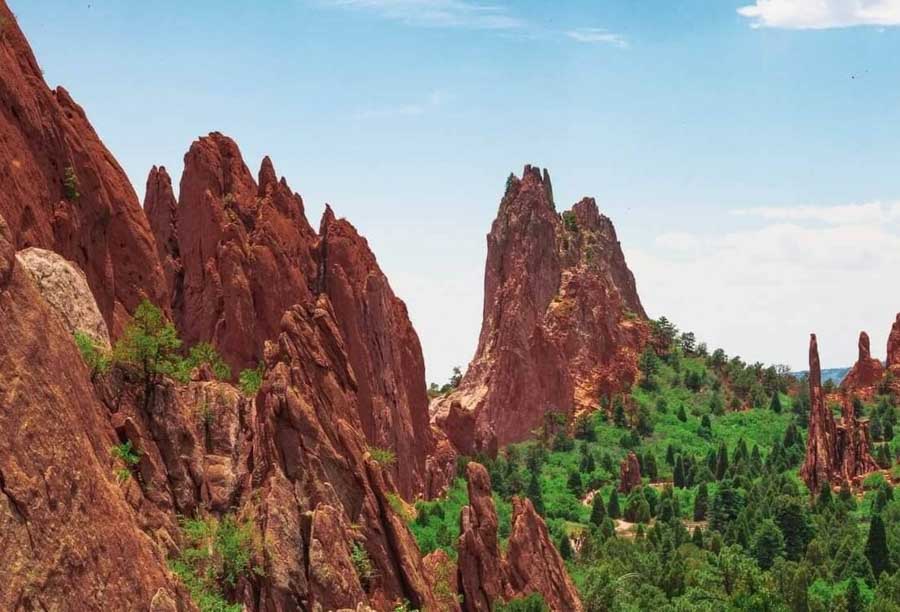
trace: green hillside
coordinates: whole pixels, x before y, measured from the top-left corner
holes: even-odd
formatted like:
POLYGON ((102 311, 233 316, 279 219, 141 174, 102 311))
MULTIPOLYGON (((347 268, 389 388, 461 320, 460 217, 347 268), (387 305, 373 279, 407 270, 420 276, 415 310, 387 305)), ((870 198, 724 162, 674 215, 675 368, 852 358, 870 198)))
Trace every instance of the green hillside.
MULTIPOLYGON (((900 610, 900 501, 883 475, 870 476, 863 492, 848 489, 811 496, 797 474, 804 457, 809 391, 784 369, 747 364, 718 350, 711 353, 663 319, 655 325, 660 354, 649 350, 641 357, 642 381, 626 395, 598 401, 598 410, 567 425, 559 415, 550 414, 532 441, 505 447, 496 459, 476 458, 490 469, 503 540, 509 535, 510 497, 528 496, 545 518, 589 611, 674 610, 900 610), (629 494, 617 493, 620 461, 632 450, 639 459, 644 483, 629 494)), ((413 530, 424 553, 441 547, 454 557, 461 507, 467 503, 466 484, 460 477, 444 500, 419 503, 413 530)), ((890 398, 882 397, 860 408, 877 423, 875 455, 889 468, 900 447, 892 435, 898 412, 890 398)))

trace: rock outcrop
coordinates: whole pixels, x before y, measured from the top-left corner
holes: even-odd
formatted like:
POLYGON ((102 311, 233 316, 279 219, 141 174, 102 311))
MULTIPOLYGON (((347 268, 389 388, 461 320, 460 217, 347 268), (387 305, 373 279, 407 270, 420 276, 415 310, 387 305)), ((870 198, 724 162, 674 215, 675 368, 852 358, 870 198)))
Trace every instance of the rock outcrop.
POLYGON ((110 339, 106 324, 87 283, 85 275, 79 268, 56 253, 35 247, 31 247, 18 252, 16 256, 19 263, 33 278, 42 296, 56 314, 60 316, 66 328, 72 333, 79 331, 89 336, 102 347, 110 348, 110 339))
POLYGON ((0 372, 0 469, 0 549, 4 550, 0 571, 0 609, 149 609, 152 601, 168 601, 181 611, 194 609, 186 593, 167 571, 164 554, 138 526, 137 513, 129 506, 117 482, 110 449, 118 440, 103 404, 96 399, 88 371, 62 319, 54 313, 28 272, 16 261, 13 245, 19 244, 0 215, 0 372))
POLYGON ((620 478, 618 487, 618 491, 622 493, 629 493, 635 488, 641 486, 641 473, 639 460, 634 452, 630 452, 622 461, 620 465, 620 478))
POLYGON ((490 478, 485 468, 471 461, 466 468, 470 505, 463 507, 460 518, 460 535, 457 547, 458 552, 459 586, 462 597, 462 609, 466 612, 490 612, 496 601, 506 601, 536 593, 540 594, 554 612, 574 612, 582 610, 582 606, 576 590, 566 571, 563 560, 551 542, 545 522, 535 511, 530 500, 513 498, 513 509, 509 545, 505 556, 501 554, 498 542, 498 520, 491 493, 490 478))
POLYGON ((638 356, 649 336, 649 325, 611 221, 599 213, 594 199, 586 198, 561 215, 556 212, 549 174, 527 165, 521 179, 511 176, 488 239, 483 320, 477 351, 458 389, 432 405, 432 416, 456 442, 461 436, 450 422, 453 403, 473 414, 472 443, 458 446, 463 453, 481 452, 523 439, 542 423, 545 414, 552 411, 566 414, 597 409, 601 398, 629 387, 636 377, 638 356))
POLYGON ((826 404, 821 385, 821 371, 816 337, 813 333, 810 338, 809 359, 810 412, 806 456, 800 474, 810 490, 816 494, 824 484, 839 485, 845 481, 856 485, 864 475, 878 468, 870 453, 870 443, 866 422, 855 415, 848 399, 843 406, 841 423, 837 425, 830 409, 826 404))
POLYGON ((75 263, 84 271, 99 308, 113 337, 117 335, 128 315, 144 297, 158 304, 167 302, 165 282, 157 257, 154 240, 135 193, 124 172, 93 130, 84 112, 62 87, 52 90, 45 83, 39 66, 13 15, 4 1, 0 1, 0 19, 4 23, 0 41, 0 172, 0 211, 14 233, 16 250, 34 247, 48 249, 75 263))
POLYGON ((858 348, 859 352, 857 361, 842 381, 840 387, 846 394, 855 395, 863 399, 870 399, 874 394, 885 373, 885 369, 881 361, 871 357, 870 340, 868 335, 864 330, 859 337, 858 348))

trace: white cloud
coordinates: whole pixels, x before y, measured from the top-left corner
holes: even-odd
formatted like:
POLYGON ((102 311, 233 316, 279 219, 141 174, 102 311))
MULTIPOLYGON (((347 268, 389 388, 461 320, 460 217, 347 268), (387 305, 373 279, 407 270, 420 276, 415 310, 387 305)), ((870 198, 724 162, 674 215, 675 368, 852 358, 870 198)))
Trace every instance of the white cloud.
POLYGON ((594 44, 605 44, 621 48, 626 48, 629 46, 627 41, 624 36, 607 30, 602 28, 579 28, 565 32, 566 36, 578 42, 594 44))
POLYGON ((854 204, 826 207, 814 206, 780 207, 762 207, 737 210, 733 213, 742 216, 750 216, 775 221, 817 221, 828 224, 852 224, 883 223, 900 220, 900 202, 870 202, 872 203, 854 204))
POLYGON ((753 20, 751 26, 791 29, 822 29, 858 26, 900 26, 900 0, 756 0, 755 4, 739 7, 738 13, 753 20))
POLYGON ((522 28, 525 22, 510 14, 504 6, 477 3, 466 0, 322 0, 325 4, 337 7, 371 12, 385 18, 410 25, 434 27, 460 27, 476 29, 503 30, 510 30, 522 28))
POLYGON ((805 369, 808 333, 818 332, 823 363, 834 367, 852 364, 856 354, 856 334, 865 328, 872 336, 874 353, 883 357, 886 338, 895 314, 900 308, 900 285, 892 281, 900 268, 900 217, 896 206, 877 203, 834 207, 770 208, 752 210, 768 222, 764 226, 721 233, 664 234, 649 248, 627 251, 628 262, 635 275, 643 302, 652 316, 665 315, 713 345, 751 361, 784 362, 797 369, 805 369))

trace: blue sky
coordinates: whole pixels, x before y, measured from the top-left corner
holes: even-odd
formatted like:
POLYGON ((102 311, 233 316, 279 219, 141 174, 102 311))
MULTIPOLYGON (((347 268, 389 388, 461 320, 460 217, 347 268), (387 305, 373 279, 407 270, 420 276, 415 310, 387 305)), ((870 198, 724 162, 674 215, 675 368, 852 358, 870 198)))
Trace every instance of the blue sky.
POLYGON ((900 297, 900 88, 900 0, 630 0, 553 2, 486 0, 308 0, 155 2, 10 0, 51 85, 62 84, 71 91, 141 193, 152 164, 165 164, 178 180, 187 146, 199 135, 217 129, 237 139, 253 172, 266 153, 304 199, 314 227, 326 201, 365 233, 398 294, 406 300, 425 350, 429 379, 443 380, 454 364, 466 365, 476 346, 481 314, 484 241, 508 175, 529 162, 550 168, 559 208, 591 194, 615 223, 649 314, 666 315, 715 345, 748 359, 804 366, 808 332, 817 331, 825 365, 843 365, 855 359, 856 333, 867 328, 879 356, 900 297))

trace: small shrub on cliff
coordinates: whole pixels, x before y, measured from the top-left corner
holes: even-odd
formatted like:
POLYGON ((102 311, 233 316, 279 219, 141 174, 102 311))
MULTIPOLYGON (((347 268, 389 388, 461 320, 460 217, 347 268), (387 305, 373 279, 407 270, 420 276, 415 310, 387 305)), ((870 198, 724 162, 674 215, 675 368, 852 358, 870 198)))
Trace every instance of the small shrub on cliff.
POLYGON ((209 367, 217 379, 225 381, 231 379, 231 371, 229 367, 211 344, 202 341, 191 348, 187 357, 182 365, 181 369, 185 377, 189 374, 190 370, 205 365, 209 367))
POLYGON ((110 355, 100 347, 89 335, 77 330, 74 334, 75 343, 84 361, 91 371, 92 378, 98 374, 102 374, 109 370, 111 360, 110 355))
POLYGON ((239 376, 239 386, 242 392, 248 396, 255 396, 261 387, 265 371, 265 365, 261 362, 255 369, 246 369, 241 372, 239 376))
POLYGON ((360 543, 354 543, 351 550, 351 560, 361 584, 366 590, 371 582, 376 576, 376 572, 366 549, 360 543))
POLYGON ((72 166, 67 166, 64 171, 64 176, 63 185, 65 198, 71 202, 77 201, 80 197, 80 193, 78 192, 79 182, 75 171, 72 166))
POLYGON ((542 596, 536 593, 534 593, 526 597, 514 599, 504 603, 501 601, 495 602, 493 608, 494 612, 549 612, 549 608, 542 596))
POLYGON ((380 447, 369 446, 368 449, 371 458, 381 466, 387 468, 391 466, 395 463, 396 459, 394 452, 389 449, 379 448, 380 447))
POLYGON ((116 472, 117 479, 121 482, 128 480, 131 476, 131 471, 140 461, 140 452, 134 449, 131 441, 128 441, 114 446, 109 450, 113 456, 120 461, 122 465, 116 472))
POLYGON ((178 557, 170 561, 170 567, 190 591, 192 598, 202 612, 240 612, 242 605, 229 603, 224 593, 229 588, 233 588, 241 576, 248 576, 252 573, 261 574, 261 569, 252 565, 253 559, 261 550, 251 521, 240 521, 229 514, 219 519, 212 517, 204 519, 184 519, 181 524, 185 542, 178 557))
POLYGON ((388 492, 385 496, 392 510, 407 524, 412 523, 416 517, 416 510, 410 506, 398 495, 394 493, 388 492))

